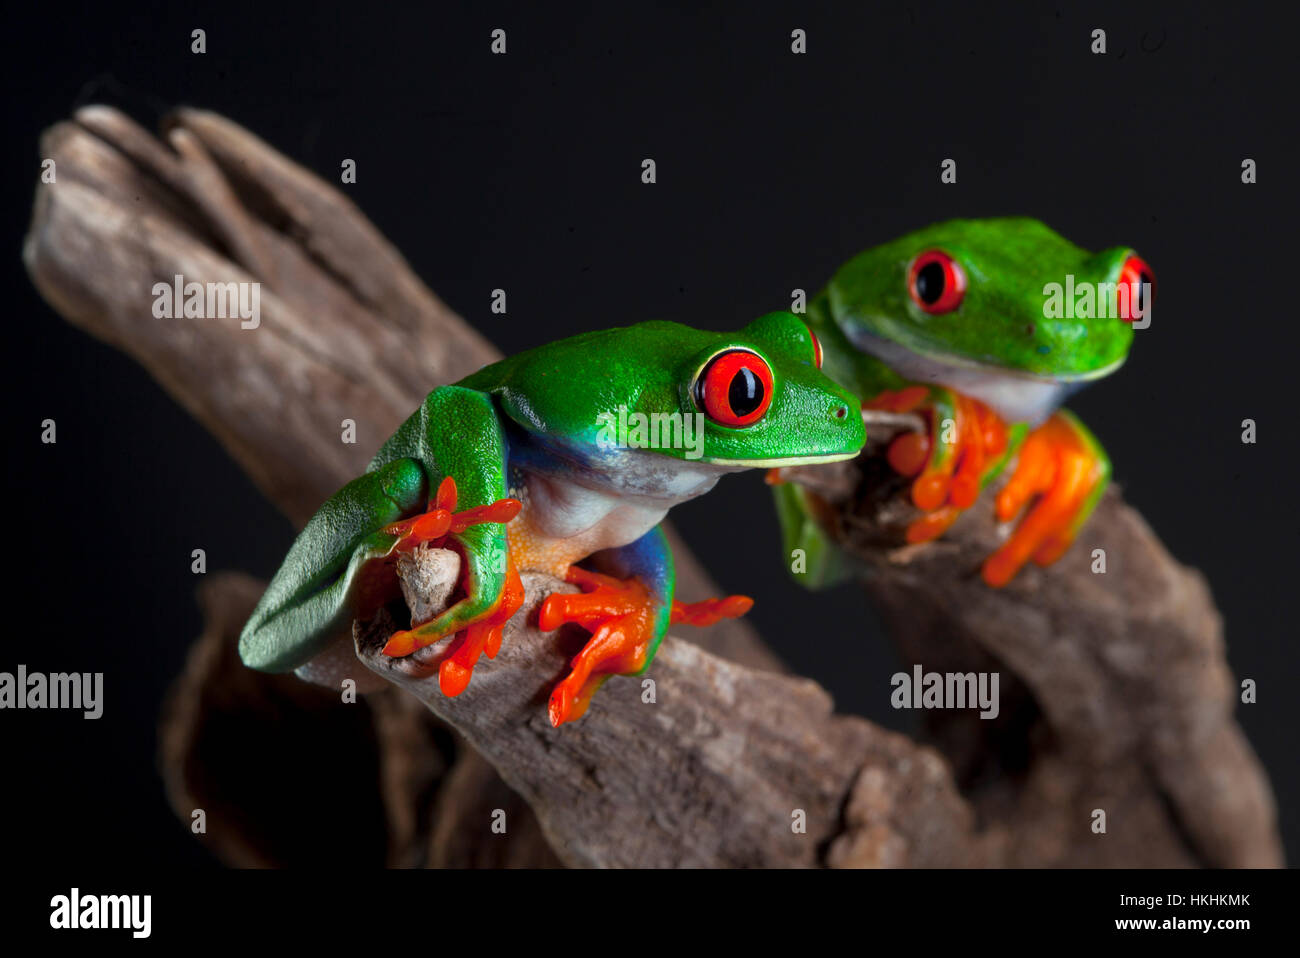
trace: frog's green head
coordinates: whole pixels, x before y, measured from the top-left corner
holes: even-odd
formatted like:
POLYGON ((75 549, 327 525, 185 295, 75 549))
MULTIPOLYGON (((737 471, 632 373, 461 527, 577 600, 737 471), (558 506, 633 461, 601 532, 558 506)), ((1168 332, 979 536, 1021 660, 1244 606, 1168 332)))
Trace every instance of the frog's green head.
POLYGON ((705 332, 672 322, 650 322, 578 336, 515 357, 498 396, 512 419, 556 447, 587 458, 630 448, 646 449, 669 457, 735 467, 772 467, 835 461, 855 457, 866 439, 857 398, 820 372, 821 347, 807 325, 794 314, 779 312, 763 316, 736 333, 705 332))
POLYGON ((1091 255, 1038 221, 1028 218, 949 220, 864 252, 841 267, 829 285, 827 307, 835 323, 853 345, 890 363, 901 353, 939 366, 1017 374, 1061 384, 1096 379, 1121 366, 1132 341, 1135 313, 1128 297, 1130 282, 1154 283, 1148 268, 1128 247, 1115 247, 1091 255))

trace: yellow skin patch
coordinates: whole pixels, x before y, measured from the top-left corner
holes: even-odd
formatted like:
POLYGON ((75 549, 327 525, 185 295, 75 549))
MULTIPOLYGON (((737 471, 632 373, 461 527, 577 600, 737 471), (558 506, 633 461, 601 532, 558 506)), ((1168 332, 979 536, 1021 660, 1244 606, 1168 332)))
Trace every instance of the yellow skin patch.
POLYGON ((533 571, 548 574, 564 580, 570 567, 597 552, 624 544, 619 538, 621 516, 603 517, 586 529, 567 536, 557 536, 540 527, 534 519, 537 509, 530 509, 526 499, 519 515, 506 526, 510 555, 519 571, 533 571))
POLYGON ((569 567, 591 554, 590 541, 595 536, 581 535, 559 540, 539 532, 528 520, 527 513, 523 512, 514 520, 508 524, 506 529, 511 557, 520 571, 534 571, 548 574, 563 580, 569 567))

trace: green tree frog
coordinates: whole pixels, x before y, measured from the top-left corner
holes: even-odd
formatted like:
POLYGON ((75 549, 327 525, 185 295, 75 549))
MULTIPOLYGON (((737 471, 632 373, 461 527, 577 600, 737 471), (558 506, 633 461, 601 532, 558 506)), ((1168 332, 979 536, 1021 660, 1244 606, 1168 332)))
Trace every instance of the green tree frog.
MULTIPOLYGON (((1098 441, 1074 415, 1058 407, 1072 391, 1121 367, 1131 345, 1135 320, 1149 321, 1155 279, 1146 263, 1128 247, 1117 246, 1092 254, 1076 246, 1037 220, 1023 218, 946 221, 863 252, 842 266, 809 304, 806 318, 825 351, 825 372, 862 399, 864 408, 924 413, 929 425, 927 434, 904 434, 893 441, 886 454, 895 471, 914 478, 910 497, 923 514, 906 530, 909 542, 938 538, 1015 457, 1016 466, 994 502, 998 520, 1009 523, 1034 503, 1005 542, 983 563, 982 576, 990 586, 1005 586, 1030 559, 1044 566, 1061 557, 1094 507, 1110 478, 1110 462, 1098 441)), ((803 549, 808 573, 799 579, 812 588, 843 578, 848 568, 815 518, 820 509, 814 495, 773 476, 787 551, 803 549)))
POLYGON ((394 567, 398 553, 428 543, 457 552, 461 560, 459 587, 447 609, 392 635, 382 652, 403 657, 450 635, 455 637, 423 671, 437 670, 441 691, 452 696, 466 688, 480 654, 496 655, 505 623, 524 602, 520 571, 545 572, 580 586, 582 594, 549 596, 539 609, 538 624, 545 631, 573 621, 593 634, 551 695, 548 714, 554 726, 581 717, 601 681, 613 674, 638 674, 648 668, 670 622, 704 625, 746 612, 752 601, 741 595, 686 605, 674 600, 675 569, 660 523, 671 506, 709 491, 726 472, 853 459, 866 439, 857 398, 821 372, 815 338, 799 316, 780 312, 765 315, 735 334, 706 332, 665 321, 583 334, 506 358, 450 386, 438 387, 381 447, 366 471, 327 500, 298 536, 241 634, 240 657, 250 667, 271 672, 296 669, 321 652, 348 621, 369 616, 398 595, 394 567))

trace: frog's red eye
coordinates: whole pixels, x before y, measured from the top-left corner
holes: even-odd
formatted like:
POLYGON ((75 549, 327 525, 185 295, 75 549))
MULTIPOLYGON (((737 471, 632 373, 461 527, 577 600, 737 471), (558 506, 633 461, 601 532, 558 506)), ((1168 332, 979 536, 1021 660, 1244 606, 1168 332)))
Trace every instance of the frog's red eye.
POLYGON ((1144 298, 1147 293, 1154 302, 1155 286, 1154 274, 1144 260, 1135 255, 1130 255, 1123 263, 1119 276, 1120 287, 1117 293, 1117 314, 1124 322, 1132 322, 1143 318, 1149 305, 1144 298))
POLYGON ((724 426, 741 427, 750 425, 762 418, 771 403, 773 384, 771 369, 763 358, 747 350, 733 349, 714 356, 696 380, 696 401, 711 419, 724 426))
POLYGON ((809 334, 811 339, 813 350, 815 368, 821 369, 823 364, 823 351, 819 339, 813 331, 809 328, 809 334))
POLYGON ((931 250, 922 253, 914 259, 909 270, 908 288, 913 301, 924 311, 931 314, 939 314, 953 311, 960 305, 966 289, 966 275, 960 264, 949 255, 941 250, 931 250))

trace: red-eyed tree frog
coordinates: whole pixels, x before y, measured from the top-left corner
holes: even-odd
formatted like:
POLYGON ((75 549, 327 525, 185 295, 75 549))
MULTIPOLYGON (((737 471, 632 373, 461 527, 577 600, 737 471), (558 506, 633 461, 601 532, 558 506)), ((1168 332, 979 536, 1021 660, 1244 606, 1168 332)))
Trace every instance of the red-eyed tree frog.
MULTIPOLYGON (((1089 430, 1060 404, 1073 390, 1117 370, 1127 357, 1136 320, 1149 320, 1155 278, 1145 262, 1124 245, 1089 254, 1033 218, 950 220, 865 251, 845 264, 809 303, 806 318, 825 352, 825 372, 861 398, 864 408, 923 413, 929 424, 928 434, 906 433, 893 441, 886 454, 894 470, 913 479, 910 498, 923 513, 906 531, 910 543, 938 538, 1017 455, 1014 470, 994 501, 998 520, 1008 523, 1036 500, 1002 546, 983 563, 982 576, 990 586, 1003 587, 1030 560, 1046 566, 1065 553, 1110 479, 1110 460, 1089 430)), ((773 477, 787 553, 802 548, 807 572, 797 578, 811 588, 845 577, 849 567, 816 520, 812 495, 792 483, 782 483, 773 477)))
POLYGON ((506 622, 523 603, 520 570, 546 572, 580 586, 584 594, 549 596, 539 610, 538 625, 546 631, 574 621, 593 634, 549 699, 549 717, 556 726, 582 715, 600 683, 612 674, 638 674, 648 668, 670 622, 704 625, 746 612, 752 601, 740 596, 685 605, 674 600, 674 563, 659 524, 671 506, 707 492, 725 472, 852 459, 866 438, 857 398, 819 371, 820 353, 807 324, 791 313, 770 313, 734 334, 705 332, 667 321, 578 335, 507 358, 452 385, 437 388, 382 446, 365 473, 328 499, 300 533, 241 634, 240 655, 249 667, 274 672, 296 669, 324 649, 353 618, 366 618, 396 596, 396 554, 427 542, 461 555, 460 585, 447 609, 392 636, 382 652, 401 657, 454 634, 436 667, 442 692, 455 696, 467 686, 480 653, 495 656, 506 622))

